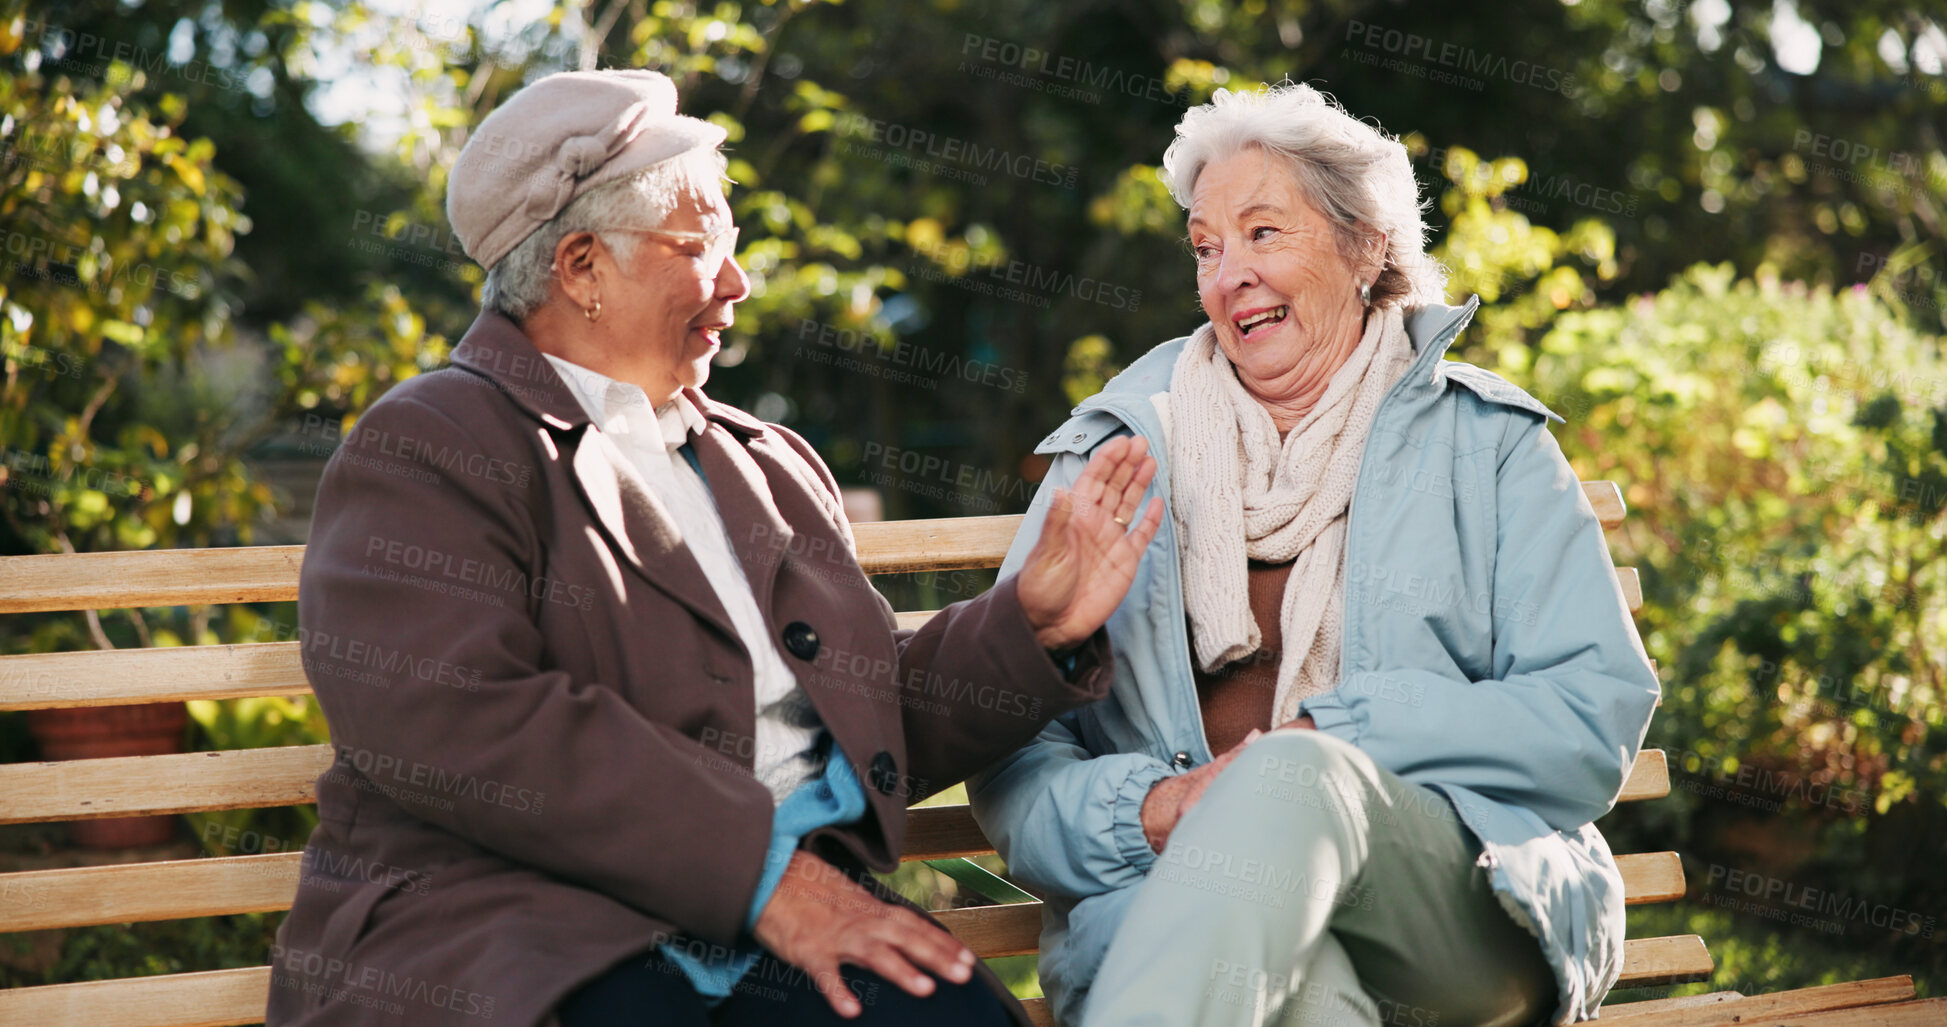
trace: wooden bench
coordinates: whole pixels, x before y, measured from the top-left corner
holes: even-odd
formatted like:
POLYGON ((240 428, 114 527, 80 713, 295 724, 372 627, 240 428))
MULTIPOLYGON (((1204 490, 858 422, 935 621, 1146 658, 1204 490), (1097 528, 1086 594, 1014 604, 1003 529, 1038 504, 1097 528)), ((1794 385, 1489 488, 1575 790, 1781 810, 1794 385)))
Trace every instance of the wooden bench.
MULTIPOLYGON (((313 782, 332 761, 329 745, 0 765, 0 823, 15 824, 313 803, 313 782)), ((290 852, 0 874, 0 933, 288 909, 295 895, 301 854, 290 852)), ((294 600, 303 546, 11 557, 0 559, 0 614, 294 600)), ((310 694, 295 641, 229 645, 0 656, 0 711, 310 694)), ((198 1027, 262 1022, 271 970, 268 966, 0 990, 0 1023, 17 1027, 198 1027)), ((1606 1006, 1601 1021, 1626 1018, 1631 1025, 1769 1023, 1788 1015, 1797 1026, 1947 1022, 1947 999, 1914 1002, 1911 978, 1897 977, 1748 998, 1732 993, 1606 1006), (1867 1005, 1872 1019, 1854 1018, 1867 1005)), ((872 574, 997 568, 1020 523, 1018 515, 857 524, 861 564, 872 574)), ((1040 904, 1018 892, 1023 901, 940 911, 935 915, 982 957, 1000 957, 1037 951, 1040 904)), ((1626 940, 1622 988, 1708 979, 1714 965, 1700 937, 1688 935, 1626 940)), ((994 852, 963 804, 911 809, 904 859, 949 860, 994 852)), ((1674 901, 1686 893, 1678 854, 1662 852, 1618 856, 1629 904, 1674 901)), ((1646 749, 1631 771, 1621 801, 1659 798, 1671 790, 1663 752, 1646 749)), ((1625 506, 1613 482, 1583 485, 1606 529, 1621 524, 1625 506)), ((1632 611, 1642 602, 1635 571, 1617 571, 1632 611)), ((957 877, 979 890, 982 871, 962 863, 957 877)), ((931 612, 900 613, 902 626, 922 624, 931 612)), ((1050 1023, 1044 1002, 1028 1003, 1038 1022, 1050 1023)))

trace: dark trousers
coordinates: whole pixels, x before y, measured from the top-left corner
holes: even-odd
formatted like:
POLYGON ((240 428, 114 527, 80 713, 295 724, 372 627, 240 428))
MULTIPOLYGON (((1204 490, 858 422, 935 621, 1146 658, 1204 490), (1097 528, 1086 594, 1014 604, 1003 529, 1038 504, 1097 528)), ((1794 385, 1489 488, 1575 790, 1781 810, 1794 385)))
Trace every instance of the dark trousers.
POLYGON ((807 973, 766 953, 723 1002, 710 1009, 694 991, 686 976, 658 954, 630 957, 570 994, 555 1010, 561 1027, 767 1027, 778 1024, 859 1027, 919 1025, 930 1027, 1005 1027, 1013 1022, 1004 1004, 978 976, 961 986, 935 978, 935 992, 926 998, 916 997, 871 971, 853 966, 842 967, 842 978, 864 1010, 857 1019, 845 1020, 836 1015, 807 973))

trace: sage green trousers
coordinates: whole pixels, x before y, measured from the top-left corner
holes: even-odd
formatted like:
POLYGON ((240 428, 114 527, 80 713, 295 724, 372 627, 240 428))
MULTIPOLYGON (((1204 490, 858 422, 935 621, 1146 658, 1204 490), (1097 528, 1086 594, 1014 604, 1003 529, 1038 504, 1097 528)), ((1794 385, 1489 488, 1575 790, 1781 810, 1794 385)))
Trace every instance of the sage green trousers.
POLYGON ((1321 1027, 1508 1027, 1546 1022, 1557 1006, 1557 984, 1535 938, 1505 911, 1476 860, 1481 849, 1442 795, 1381 770, 1358 748, 1318 731, 1290 729, 1268 733, 1246 748, 1182 820, 1132 901, 1089 991, 1084 1013, 1086 1027, 1300 1024, 1321 1027))

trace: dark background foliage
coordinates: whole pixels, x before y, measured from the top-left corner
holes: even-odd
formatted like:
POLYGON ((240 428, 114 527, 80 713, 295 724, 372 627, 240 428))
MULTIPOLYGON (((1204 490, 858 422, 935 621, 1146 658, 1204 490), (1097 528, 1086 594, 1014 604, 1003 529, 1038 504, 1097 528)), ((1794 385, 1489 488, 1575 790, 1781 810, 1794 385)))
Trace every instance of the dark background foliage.
MULTIPOLYGON (((0 1, 0 227, 6 232, 0 291, 0 554, 302 540, 315 475, 345 427, 394 381, 437 366, 474 314, 479 277, 444 225, 444 177, 472 125, 526 81, 564 67, 656 67, 677 77, 686 109, 726 124, 752 299, 741 306, 711 393, 807 433, 846 484, 875 489, 890 518, 1020 511, 1042 469, 1032 447, 1118 366, 1200 323, 1178 212, 1153 175, 1179 117, 1213 91, 1290 78, 1315 84, 1406 142, 1429 202, 1434 251, 1486 305, 1457 355, 1503 372, 1569 418, 1557 434, 1582 476, 1620 481, 1633 510, 1615 554, 1643 571, 1645 640, 1666 684, 1650 742, 1670 751, 1676 793, 1603 822, 1617 851, 1683 850, 1691 898, 1633 911, 1632 934, 1703 933, 1721 964, 1714 986, 1756 991, 1864 974, 1915 972, 1925 993, 1947 987, 1937 855, 1947 840, 1947 718, 1943 703, 1947 376, 1941 365, 1941 213, 1947 197, 1947 10, 1936 0, 1840 2, 1216 0, 488 3, 421 10, 405 3, 0 1), (1809 887, 1842 897, 1806 924, 1779 898, 1809 887), (1731 881, 1781 882, 1754 900, 1731 881)), ((7 618, 0 652, 288 638, 289 607, 7 618)), ((115 930, 71 933, 58 968, 9 978, 57 979, 256 962, 262 922, 151 929, 169 952, 142 965, 115 930)), ((314 710, 283 702, 194 710, 198 745, 239 745, 321 736, 314 710)), ((981 587, 977 574, 887 582, 901 608, 929 608, 981 587)), ((0 760, 33 756, 17 724, 0 717, 0 760)))

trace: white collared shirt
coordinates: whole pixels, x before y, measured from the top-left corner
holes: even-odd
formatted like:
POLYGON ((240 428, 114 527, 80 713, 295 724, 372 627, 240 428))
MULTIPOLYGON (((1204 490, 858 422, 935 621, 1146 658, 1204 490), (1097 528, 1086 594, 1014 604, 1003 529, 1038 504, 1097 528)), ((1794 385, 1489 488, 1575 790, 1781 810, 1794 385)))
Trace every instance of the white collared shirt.
POLYGON ((754 773, 772 793, 775 804, 822 770, 819 741, 824 726, 771 635, 706 483, 680 451, 692 434, 705 430, 708 421, 684 393, 655 410, 641 387, 615 380, 552 355, 546 356, 599 430, 619 446, 648 489, 661 500, 675 521, 685 544, 701 566, 754 663, 756 703, 754 773))

